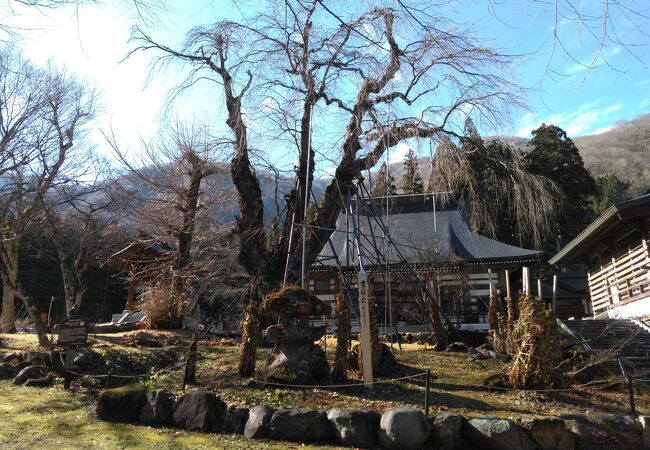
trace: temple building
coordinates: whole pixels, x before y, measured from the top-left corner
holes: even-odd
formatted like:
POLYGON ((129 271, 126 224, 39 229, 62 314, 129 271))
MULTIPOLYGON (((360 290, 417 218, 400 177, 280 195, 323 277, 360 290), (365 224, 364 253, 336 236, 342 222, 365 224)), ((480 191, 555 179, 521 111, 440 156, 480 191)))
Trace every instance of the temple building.
POLYGON ((648 233, 650 229, 650 195, 647 195, 613 205, 607 210, 553 257, 549 262, 563 270, 581 268, 587 272, 592 314, 598 318, 642 318, 650 316, 650 255, 648 247, 648 233))
MULTIPOLYGON (((341 213, 335 231, 310 270, 308 284, 310 290, 322 300, 333 304, 336 293, 344 290, 342 279, 346 277, 350 280, 350 291, 354 297, 359 257, 371 281, 371 295, 375 297, 380 324, 385 327, 397 327, 401 331, 417 331, 422 329, 417 299, 422 298, 423 282, 447 318, 460 329, 488 329, 487 316, 490 285, 505 298, 506 292, 506 277, 508 276, 514 298, 521 288, 520 268, 540 259, 540 252, 509 245, 481 235, 471 230, 465 210, 460 204, 435 201, 432 194, 419 195, 401 195, 353 202, 350 214, 341 213), (358 230, 358 240, 354 239, 354 230, 358 230)), ((358 325, 353 314, 353 327, 358 325)))

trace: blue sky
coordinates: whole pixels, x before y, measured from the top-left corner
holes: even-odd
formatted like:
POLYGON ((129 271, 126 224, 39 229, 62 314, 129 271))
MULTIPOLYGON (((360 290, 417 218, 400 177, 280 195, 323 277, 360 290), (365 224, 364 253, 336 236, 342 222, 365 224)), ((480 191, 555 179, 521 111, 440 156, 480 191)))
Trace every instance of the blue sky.
MULTIPOLYGON (((479 129, 484 134, 515 134, 528 137, 530 131, 542 123, 553 123, 565 129, 571 137, 605 131, 617 122, 650 111, 650 38, 638 30, 650 30, 650 20, 637 16, 634 23, 615 12, 607 26, 627 47, 607 40, 599 53, 598 39, 588 29, 557 15, 558 40, 569 52, 564 51, 549 37, 555 21, 553 11, 546 3, 529 0, 477 1, 449 2, 445 14, 469 26, 479 36, 509 53, 519 55, 520 61, 515 70, 521 84, 529 89, 527 103, 530 108, 515 115, 499 129, 479 129)), ((173 69, 148 79, 148 69, 152 55, 140 53, 120 63, 130 47, 128 42, 131 28, 138 20, 122 6, 108 4, 40 11, 12 3, 13 7, 1 6, 2 23, 16 27, 18 42, 26 56, 41 64, 51 60, 66 67, 102 90, 103 113, 92 136, 102 147, 100 129, 113 128, 120 140, 135 149, 142 135, 145 139, 155 133, 168 90, 181 80, 181 75, 173 69)), ((155 26, 146 23, 145 28, 160 40, 173 46, 181 43, 185 32, 193 25, 210 23, 220 18, 239 14, 228 1, 195 0, 171 2, 174 12, 161 15, 161 21, 155 26)), ((186 118, 190 116, 215 124, 216 130, 224 130, 223 111, 216 100, 220 93, 204 86, 185 95, 175 105, 175 114, 186 118)), ((600 13, 589 9, 601 2, 594 0, 576 0, 576 4, 588 13, 600 13)), ((635 8, 650 8, 650 2, 642 1, 626 1, 635 8)), ((391 160, 400 160, 406 149, 405 145, 393 152, 391 160)), ((592 22, 593 30, 598 30, 602 23, 592 22)))

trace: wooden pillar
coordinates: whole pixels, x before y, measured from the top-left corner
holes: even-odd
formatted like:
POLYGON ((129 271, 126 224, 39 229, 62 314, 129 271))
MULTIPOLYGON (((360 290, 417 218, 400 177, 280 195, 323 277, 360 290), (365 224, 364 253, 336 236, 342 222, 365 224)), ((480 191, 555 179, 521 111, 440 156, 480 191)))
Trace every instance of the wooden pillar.
POLYGON ((530 287, 529 268, 525 266, 523 267, 522 268, 522 287, 525 295, 530 295, 530 287))
POLYGON ((131 278, 129 282, 127 294, 127 300, 125 308, 125 310, 132 311, 134 310, 135 296, 135 292, 137 285, 137 281, 133 278, 131 278))
POLYGON ((505 272, 506 293, 506 298, 511 298, 510 285, 510 271, 506 269, 505 272))
POLYGON ((492 270, 490 269, 488 269, 489 290, 489 294, 491 298, 494 294, 494 287, 492 279, 492 270))

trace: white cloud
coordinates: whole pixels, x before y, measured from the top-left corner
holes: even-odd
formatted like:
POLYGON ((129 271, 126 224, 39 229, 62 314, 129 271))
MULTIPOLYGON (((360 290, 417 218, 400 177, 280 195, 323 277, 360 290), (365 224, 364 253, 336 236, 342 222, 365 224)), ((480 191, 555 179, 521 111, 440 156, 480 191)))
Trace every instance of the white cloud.
POLYGON ((388 160, 389 164, 395 163, 403 161, 404 158, 408 151, 413 148, 409 145, 403 142, 393 148, 390 152, 389 158, 388 160))
POLYGON ((543 123, 556 125, 565 130, 570 137, 580 136, 580 135, 601 133, 606 131, 611 128, 611 124, 618 119, 615 114, 624 108, 623 104, 619 103, 614 103, 605 107, 599 106, 600 100, 585 103, 577 107, 574 111, 566 113, 558 113, 542 118, 537 117, 532 114, 527 114, 523 116, 518 127, 517 136, 522 137, 530 137, 531 130, 535 129, 543 123))
POLYGON ((591 134, 600 134, 608 131, 612 129, 613 127, 613 125, 609 125, 611 126, 607 126, 599 128, 591 132, 591 134))
POLYGON ((588 68, 589 67, 583 64, 576 63, 566 69, 565 72, 567 75, 571 75, 583 72, 587 70, 588 68))

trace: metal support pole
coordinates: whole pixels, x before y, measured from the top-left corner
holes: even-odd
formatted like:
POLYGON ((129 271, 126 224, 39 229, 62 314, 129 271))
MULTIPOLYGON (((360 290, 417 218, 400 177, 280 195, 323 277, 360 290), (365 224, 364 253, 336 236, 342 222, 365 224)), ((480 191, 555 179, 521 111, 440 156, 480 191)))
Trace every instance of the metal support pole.
POLYGON ((426 369, 425 386, 425 397, 424 402, 425 412, 425 416, 428 417, 429 407, 429 397, 430 375, 430 369, 426 369))
POLYGON ((182 387, 182 391, 185 392, 187 381, 189 366, 190 362, 189 357, 186 361, 184 371, 182 387))
POLYGON ((557 289, 557 283, 558 279, 557 275, 553 275, 552 299, 552 311, 557 314, 556 311, 557 289))

